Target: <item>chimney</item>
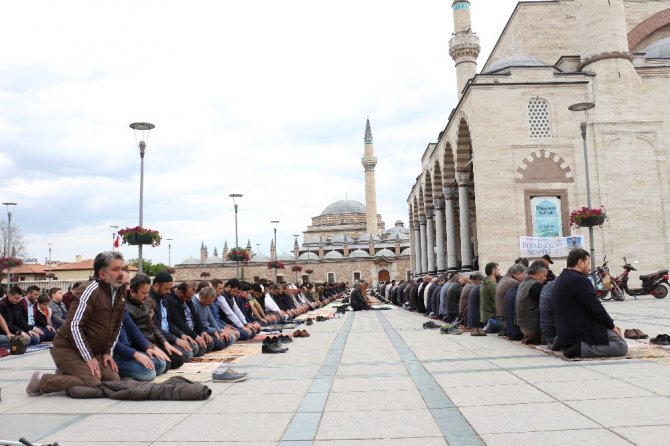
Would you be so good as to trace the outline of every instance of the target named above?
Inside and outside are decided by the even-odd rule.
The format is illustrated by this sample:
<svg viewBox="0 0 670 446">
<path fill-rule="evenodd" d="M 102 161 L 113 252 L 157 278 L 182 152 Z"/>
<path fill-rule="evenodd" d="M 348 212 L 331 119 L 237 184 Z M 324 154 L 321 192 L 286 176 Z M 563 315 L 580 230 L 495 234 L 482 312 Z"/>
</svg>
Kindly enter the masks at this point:
<svg viewBox="0 0 670 446">
<path fill-rule="evenodd" d="M 82 261 L 82 256 L 80 255 L 76 255 L 75 258 L 75 262 L 78 263 Z"/>
</svg>

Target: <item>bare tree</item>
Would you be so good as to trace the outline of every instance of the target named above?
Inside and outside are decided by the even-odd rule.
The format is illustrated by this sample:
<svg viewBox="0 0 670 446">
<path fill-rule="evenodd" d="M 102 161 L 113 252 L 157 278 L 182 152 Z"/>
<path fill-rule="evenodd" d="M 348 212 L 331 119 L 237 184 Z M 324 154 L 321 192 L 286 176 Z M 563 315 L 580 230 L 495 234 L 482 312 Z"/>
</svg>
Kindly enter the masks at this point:
<svg viewBox="0 0 670 446">
<path fill-rule="evenodd" d="M 24 258 L 26 255 L 26 251 L 21 232 L 19 228 L 14 224 L 11 225 L 11 230 L 8 234 L 8 226 L 6 221 L 0 221 L 0 243 L 1 241 L 0 249 L 1 257 L 14 256 L 12 257 Z"/>
</svg>

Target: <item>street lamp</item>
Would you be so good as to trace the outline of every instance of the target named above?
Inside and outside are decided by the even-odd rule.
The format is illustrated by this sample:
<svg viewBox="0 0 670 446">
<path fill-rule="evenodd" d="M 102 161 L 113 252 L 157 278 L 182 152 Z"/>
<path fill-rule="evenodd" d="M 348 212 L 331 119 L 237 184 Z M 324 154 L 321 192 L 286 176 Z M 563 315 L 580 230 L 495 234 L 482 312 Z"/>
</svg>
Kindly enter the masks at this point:
<svg viewBox="0 0 670 446">
<path fill-rule="evenodd" d="M 148 140 L 150 130 L 156 127 L 153 124 L 144 122 L 136 122 L 129 125 L 133 129 L 136 141 L 137 143 L 137 131 L 141 132 L 138 144 L 139 152 L 141 159 L 140 191 L 139 212 L 139 226 L 143 228 L 143 194 L 144 172 L 144 158 L 146 147 L 145 136 L 146 134 L 146 140 Z M 143 245 L 138 243 L 138 272 L 143 274 L 142 249 Z"/>
<path fill-rule="evenodd" d="M 588 209 L 592 208 L 590 181 L 588 157 L 586 137 L 587 125 L 587 112 L 595 107 L 595 104 L 591 102 L 581 102 L 569 106 L 568 109 L 573 112 L 584 112 L 584 120 L 580 124 L 581 134 L 583 142 L 583 146 L 585 169 L 585 173 L 587 201 Z M 589 226 L 589 239 L 591 262 L 591 272 L 595 272 L 595 252 L 593 232 L 593 226 Z"/>
<path fill-rule="evenodd" d="M 53 242 L 49 242 L 48 245 L 48 255 L 49 253 L 48 260 L 48 266 L 49 278 L 49 282 L 51 282 L 52 278 L 52 273 L 51 269 L 52 267 L 51 258 Z"/>
<path fill-rule="evenodd" d="M 274 225 L 274 248 L 275 248 L 274 252 L 275 272 L 275 281 L 277 281 L 277 252 L 277 225 L 281 222 L 277 220 L 273 220 L 269 222 Z"/>
<path fill-rule="evenodd" d="M 113 228 L 112 237 L 112 252 L 116 251 L 115 250 L 116 240 L 116 232 L 119 226 L 117 225 L 111 225 L 109 226 L 112 230 Z"/>
<path fill-rule="evenodd" d="M 11 202 L 5 202 L 1 204 L 3 204 L 7 209 L 8 220 L 8 224 L 6 232 L 6 246 L 4 247 L 5 251 L 3 258 L 12 255 L 10 248 L 11 246 L 11 222 L 12 212 L 13 208 L 17 205 L 17 203 Z"/>
<path fill-rule="evenodd" d="M 257 246 L 257 250 L 256 254 L 260 254 L 260 243 L 257 243 L 256 246 Z"/>
<path fill-rule="evenodd" d="M 234 206 L 235 222 L 235 249 L 239 248 L 238 237 L 238 205 L 235 201 L 235 198 L 240 198 L 244 195 L 241 194 L 233 193 L 228 195 L 233 199 Z M 236 257 L 236 276 L 238 279 L 240 275 L 239 264 L 239 259 L 240 258 Z"/>
<path fill-rule="evenodd" d="M 166 241 L 168 241 L 168 266 L 170 269 L 171 265 L 171 241 L 175 240 L 171 238 L 167 238 Z"/>
</svg>

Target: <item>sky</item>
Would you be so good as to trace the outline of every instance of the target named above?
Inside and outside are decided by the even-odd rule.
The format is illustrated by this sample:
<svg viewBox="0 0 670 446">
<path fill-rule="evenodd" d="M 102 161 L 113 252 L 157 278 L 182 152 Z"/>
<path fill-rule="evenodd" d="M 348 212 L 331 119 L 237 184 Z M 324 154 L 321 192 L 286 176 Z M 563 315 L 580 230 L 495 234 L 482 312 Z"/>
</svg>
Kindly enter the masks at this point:
<svg viewBox="0 0 670 446">
<path fill-rule="evenodd" d="M 291 252 L 294 240 L 329 203 L 347 198 L 364 202 L 363 140 L 366 118 L 370 119 L 374 141 L 378 211 L 389 228 L 399 219 L 407 223 L 407 196 L 421 170 L 420 159 L 428 143 L 435 142 L 457 100 L 455 69 L 447 48 L 453 29 L 451 0 L 302 0 L 188 1 L 156 0 L 30 1 L 3 2 L 0 12 L 0 157 L 0 201 L 17 203 L 11 222 L 21 230 L 28 256 L 44 262 L 51 242 L 53 260 L 74 261 L 76 255 L 92 259 L 98 252 L 111 249 L 114 226 L 131 227 L 139 223 L 140 155 L 130 123 L 141 121 L 157 126 L 148 135 L 144 166 L 144 226 L 159 231 L 166 240 L 157 248 L 144 247 L 144 258 L 175 265 L 190 256 L 198 257 L 202 241 L 212 251 L 236 244 L 232 193 L 244 194 L 238 201 L 238 243 L 268 255 L 276 219 L 278 252 Z M 481 69 L 517 2 L 513 0 L 471 0 L 472 26 L 482 46 L 477 66 Z M 127 259 L 137 257 L 137 247 L 120 247 Z M 7 218 L 4 206 L 0 218 Z"/>
</svg>

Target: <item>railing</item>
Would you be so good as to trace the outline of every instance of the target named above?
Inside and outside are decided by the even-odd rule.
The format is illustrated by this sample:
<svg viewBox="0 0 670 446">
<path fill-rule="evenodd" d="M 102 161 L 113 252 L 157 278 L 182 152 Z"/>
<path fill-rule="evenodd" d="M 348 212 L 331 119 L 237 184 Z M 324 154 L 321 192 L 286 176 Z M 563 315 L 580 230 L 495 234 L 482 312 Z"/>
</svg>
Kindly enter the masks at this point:
<svg viewBox="0 0 670 446">
<path fill-rule="evenodd" d="M 11 282 L 9 286 L 18 286 L 25 291 L 29 287 L 34 285 L 39 287 L 43 291 L 47 291 L 52 288 L 60 288 L 64 291 L 66 291 L 77 281 L 71 280 L 50 280 L 28 280 L 16 282 Z M 3 286 L 7 286 L 6 284 Z"/>
</svg>

